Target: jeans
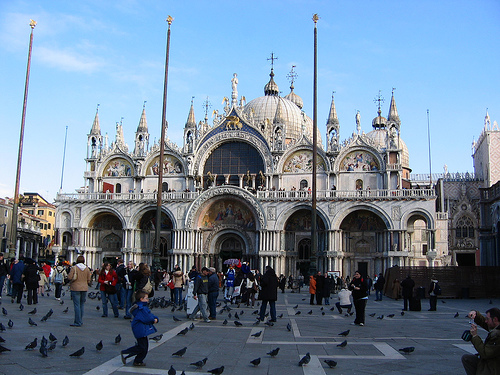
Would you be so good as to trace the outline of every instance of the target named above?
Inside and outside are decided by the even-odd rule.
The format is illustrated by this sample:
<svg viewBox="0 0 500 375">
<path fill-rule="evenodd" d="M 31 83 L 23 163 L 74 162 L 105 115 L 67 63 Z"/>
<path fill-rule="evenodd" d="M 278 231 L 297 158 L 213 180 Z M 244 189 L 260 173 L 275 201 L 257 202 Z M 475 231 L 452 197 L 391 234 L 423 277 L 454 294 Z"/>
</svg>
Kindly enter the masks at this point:
<svg viewBox="0 0 500 375">
<path fill-rule="evenodd" d="M 267 308 L 267 304 L 269 301 L 270 309 L 271 320 L 275 321 L 276 319 L 276 307 L 275 302 L 277 301 L 271 300 L 262 300 L 262 302 L 260 312 L 260 320 L 263 321 L 265 317 L 265 313 Z"/>
<path fill-rule="evenodd" d="M 383 296 L 382 290 L 377 290 L 376 288 L 375 293 L 376 297 L 376 301 L 382 301 L 382 294 Z"/>
<path fill-rule="evenodd" d="M 13 284 L 12 293 L 12 299 L 13 299 L 17 297 L 16 303 L 21 303 L 22 295 L 23 297 L 23 292 L 24 284 L 20 283 L 15 283 Z"/>
<path fill-rule="evenodd" d="M 195 317 L 196 313 L 200 311 L 205 321 L 210 320 L 208 319 L 207 310 L 208 306 L 207 299 L 207 294 L 198 294 L 197 296 L 198 304 L 193 311 L 191 315 L 191 317 Z"/>
<path fill-rule="evenodd" d="M 437 296 L 433 295 L 435 296 L 429 296 L 430 307 L 429 311 L 436 311 L 437 309 Z"/>
<path fill-rule="evenodd" d="M 132 305 L 132 300 L 134 293 L 133 289 L 128 289 L 122 288 L 122 291 L 125 291 L 125 303 L 126 301 L 125 308 L 125 316 L 127 317 L 131 317 L 130 311 L 129 311 Z"/>
<path fill-rule="evenodd" d="M 124 289 L 121 283 L 117 282 L 116 287 L 115 285 L 116 291 L 116 295 L 119 308 L 123 309 L 124 307 L 124 300 L 122 292 Z"/>
<path fill-rule="evenodd" d="M 136 338 L 137 342 L 136 345 L 132 347 L 126 349 L 121 352 L 123 354 L 129 354 L 125 357 L 128 358 L 134 356 L 136 356 L 134 360 L 134 363 L 142 363 L 146 356 L 148 352 L 148 338 L 146 337 Z"/>
<path fill-rule="evenodd" d="M 71 296 L 73 301 L 74 307 L 74 311 L 75 315 L 74 324 L 80 326 L 83 324 L 84 306 L 86 300 L 86 296 L 87 292 L 85 291 L 71 291 Z"/>
<path fill-rule="evenodd" d="M 174 301 L 176 305 L 180 306 L 182 303 L 182 287 L 178 288 L 174 288 Z"/>
<path fill-rule="evenodd" d="M 63 287 L 62 283 L 54 283 L 55 287 L 55 298 L 59 298 L 61 297 L 62 287 Z"/>
<path fill-rule="evenodd" d="M 476 373 L 479 362 L 479 357 L 476 355 L 468 354 L 464 354 L 461 359 L 466 373 L 468 375 L 475 375 Z"/>
<path fill-rule="evenodd" d="M 330 305 L 330 302 L 329 301 L 330 297 L 324 297 L 324 304 L 326 305 Z"/>
<path fill-rule="evenodd" d="M 208 304 L 210 313 L 210 317 L 211 317 L 215 319 L 216 317 L 216 303 L 219 293 L 220 292 L 217 291 L 213 292 L 209 292 L 208 295 Z"/>
<path fill-rule="evenodd" d="M 4 284 L 6 277 L 6 275 L 2 276 L 0 276 L 0 297 L 2 296 L 2 292 Z"/>
<path fill-rule="evenodd" d="M 347 308 L 347 313 L 350 313 L 352 308 L 352 304 L 346 305 L 341 305 L 340 302 L 336 302 L 335 304 L 339 313 L 341 314 L 342 312 L 342 308 Z"/>
<path fill-rule="evenodd" d="M 103 316 L 107 316 L 108 314 L 108 302 L 107 304 L 108 298 L 112 306 L 113 312 L 115 317 L 119 317 L 118 306 L 118 302 L 116 294 L 108 294 L 104 291 L 101 291 L 101 297 L 103 312 Z"/>
<path fill-rule="evenodd" d="M 367 299 L 359 299 L 354 301 L 354 304 L 356 312 L 356 318 L 354 322 L 356 324 L 364 324 L 365 322 L 365 310 L 367 302 Z"/>
<path fill-rule="evenodd" d="M 30 288 L 28 289 L 27 290 L 27 304 L 30 305 L 33 303 L 33 304 L 37 304 L 38 302 L 38 298 L 37 289 L 35 288 Z"/>
</svg>

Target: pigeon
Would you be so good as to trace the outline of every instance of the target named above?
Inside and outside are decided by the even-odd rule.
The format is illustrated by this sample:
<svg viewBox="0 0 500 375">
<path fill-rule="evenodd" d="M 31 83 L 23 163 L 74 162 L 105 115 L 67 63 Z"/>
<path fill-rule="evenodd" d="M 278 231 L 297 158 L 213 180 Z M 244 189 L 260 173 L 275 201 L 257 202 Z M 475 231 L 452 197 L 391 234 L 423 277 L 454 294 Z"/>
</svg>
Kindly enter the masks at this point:
<svg viewBox="0 0 500 375">
<path fill-rule="evenodd" d="M 338 346 L 336 347 L 344 348 L 347 344 L 347 340 L 345 340 L 341 343 L 336 345 Z"/>
<path fill-rule="evenodd" d="M 447 303 L 443 300 L 440 301 L 444 304 Z"/>
<path fill-rule="evenodd" d="M 324 307 L 322 307 L 321 306 L 320 311 L 323 311 L 324 309 Z"/>
<path fill-rule="evenodd" d="M 303 367 L 301 366 L 306 365 L 310 362 L 311 356 L 310 358 L 310 354 L 309 352 L 303 357 L 302 357 L 298 364 L 298 366 Z"/>
<path fill-rule="evenodd" d="M 292 327 L 290 323 L 288 323 L 286 327 L 288 331 L 291 331 Z"/>
<path fill-rule="evenodd" d="M 28 322 L 30 326 L 37 326 L 37 325 L 30 317 L 28 321 Z"/>
<path fill-rule="evenodd" d="M 387 317 L 392 318 L 396 315 L 394 314 L 391 314 L 387 315 Z"/>
<path fill-rule="evenodd" d="M 48 355 L 48 351 L 47 347 L 42 345 L 42 347 L 41 345 L 39 351 L 42 356 L 43 357 L 47 357 Z"/>
<path fill-rule="evenodd" d="M 398 350 L 406 354 L 412 353 L 415 349 L 415 347 L 405 347 Z"/>
<path fill-rule="evenodd" d="M 382 320 L 384 317 L 383 313 L 382 315 L 378 316 L 377 319 Z"/>
<path fill-rule="evenodd" d="M 173 366 L 171 364 L 170 368 L 167 373 L 169 375 L 176 375 L 177 372 Z"/>
<path fill-rule="evenodd" d="M 234 323 L 235 326 L 242 326 L 243 324 L 237 320 L 235 320 Z"/>
<path fill-rule="evenodd" d="M 228 323 L 228 320 L 226 319 L 225 319 L 222 324 L 225 325 L 229 324 Z"/>
<path fill-rule="evenodd" d="M 62 347 L 66 347 L 68 345 L 69 341 L 69 340 L 68 336 L 65 336 L 62 342 Z"/>
<path fill-rule="evenodd" d="M 337 364 L 337 362 L 333 360 L 324 360 L 324 361 L 329 367 L 330 368 L 334 368 Z"/>
<path fill-rule="evenodd" d="M 251 336 L 256 338 L 260 337 L 263 331 L 258 331 L 260 332 L 256 332 L 256 333 L 251 335 Z"/>
<path fill-rule="evenodd" d="M 489 300 L 489 304 L 493 304 L 493 301 L 491 300 Z"/>
<path fill-rule="evenodd" d="M 281 319 L 282 317 L 283 319 L 283 314 L 281 314 L 277 317 Z"/>
<path fill-rule="evenodd" d="M 274 323 L 270 321 L 268 321 L 264 323 L 266 325 L 270 327 L 274 326 Z"/>
<path fill-rule="evenodd" d="M 325 314 L 325 312 L 323 310 L 321 314 L 324 316 Z"/>
<path fill-rule="evenodd" d="M 253 315 L 257 315 L 259 312 L 259 310 L 256 310 L 252 312 Z"/>
<path fill-rule="evenodd" d="M 174 322 L 178 322 L 181 321 L 181 320 L 174 316 L 173 315 L 173 320 Z"/>
<path fill-rule="evenodd" d="M 237 312 L 236 311 L 234 317 L 235 315 L 235 319 L 240 319 L 240 318 Z"/>
<path fill-rule="evenodd" d="M 187 327 L 185 328 L 179 332 L 178 331 L 177 335 L 182 336 L 186 335 L 186 334 L 189 330 L 189 328 Z"/>
<path fill-rule="evenodd" d="M 266 354 L 270 355 L 272 357 L 276 357 L 278 355 L 280 348 L 278 347 L 275 349 L 274 349 L 267 353 Z"/>
<path fill-rule="evenodd" d="M 50 317 L 48 315 L 44 315 L 41 320 L 43 322 L 48 321 L 46 320 Z"/>
<path fill-rule="evenodd" d="M 230 312 L 228 315 L 228 318 L 231 318 L 232 316 L 232 314 Z"/>
<path fill-rule="evenodd" d="M 32 311 L 28 312 L 29 315 L 33 315 L 37 313 L 37 309 L 35 307 Z"/>
<path fill-rule="evenodd" d="M 306 314 L 312 315 L 313 311 L 311 310 Z"/>
<path fill-rule="evenodd" d="M 24 310 L 24 305 L 21 303 L 19 307 L 19 310 L 22 311 Z"/>
<path fill-rule="evenodd" d="M 2 308 L 2 313 L 4 316 L 8 315 L 8 314 L 7 310 L 3 307 Z"/>
<path fill-rule="evenodd" d="M 329 309 L 331 310 L 329 311 L 334 311 L 335 309 L 335 307 L 333 307 Z"/>
<path fill-rule="evenodd" d="M 64 311 L 63 309 L 63 313 L 67 313 L 69 311 L 69 307 L 67 307 Z"/>
<path fill-rule="evenodd" d="M 349 329 L 347 330 L 342 332 L 337 335 L 347 337 L 349 335 L 350 331 Z"/>
<path fill-rule="evenodd" d="M 205 357 L 205 358 L 199 361 L 191 363 L 190 365 L 194 366 L 198 369 L 200 369 L 205 365 L 207 360 L 209 359 Z"/>
<path fill-rule="evenodd" d="M 7 351 L 11 351 L 11 350 L 1 345 L 0 346 L 0 353 Z"/>
<path fill-rule="evenodd" d="M 222 367 L 215 368 L 211 370 L 208 371 L 208 373 L 210 373 L 214 375 L 218 375 L 222 374 L 224 370 L 224 366 L 220 366 Z"/>
<path fill-rule="evenodd" d="M 293 307 L 295 309 L 297 309 L 298 308 L 298 304 Z"/>
<path fill-rule="evenodd" d="M 8 327 L 11 328 L 13 328 L 14 323 L 13 322 L 10 318 L 8 322 Z"/>
<path fill-rule="evenodd" d="M 195 327 L 194 323 L 191 323 L 190 327 L 189 325 L 189 330 L 193 330 Z"/>
<path fill-rule="evenodd" d="M 37 338 L 36 338 L 24 348 L 26 349 L 24 350 L 30 350 L 36 348 L 37 344 Z"/>
<path fill-rule="evenodd" d="M 60 303 L 60 305 L 63 305 L 64 304 L 64 300 L 61 300 Z"/>
<path fill-rule="evenodd" d="M 258 317 L 257 319 L 253 324 L 253 326 L 256 326 L 260 324 L 260 320 Z"/>
<path fill-rule="evenodd" d="M 171 312 L 174 312 L 175 310 L 175 306 L 173 306 L 171 310 Z"/>
<path fill-rule="evenodd" d="M 82 347 L 82 348 L 71 354 L 69 355 L 73 357 L 78 357 L 78 358 L 83 355 L 85 351 L 85 347 Z"/>
<path fill-rule="evenodd" d="M 0 343 L 4 343 L 5 342 L 5 338 L 4 340 L 1 336 L 0 339 Z"/>
<path fill-rule="evenodd" d="M 255 367 L 259 365 L 261 361 L 261 360 L 260 356 L 259 358 L 257 358 L 249 362 Z"/>
<path fill-rule="evenodd" d="M 455 316 L 454 314 L 454 318 L 460 317 L 459 316 L 459 312 L 456 312 Z"/>
<path fill-rule="evenodd" d="M 45 337 L 44 335 L 41 340 L 41 346 L 46 346 L 48 342 L 48 341 Z"/>
<path fill-rule="evenodd" d="M 0 323 L 0 331 L 5 331 L 6 329 L 4 325 L 2 324 L 4 323 Z"/>
<path fill-rule="evenodd" d="M 96 344 L 96 350 L 99 351 L 103 349 L 103 344 L 102 339 L 100 342 Z"/>
<path fill-rule="evenodd" d="M 52 341 L 50 342 L 57 341 L 57 339 L 51 332 L 49 335 L 49 340 Z"/>
<path fill-rule="evenodd" d="M 187 347 L 185 347 L 172 354 L 172 356 L 182 357 L 186 352 L 187 351 Z"/>
<path fill-rule="evenodd" d="M 162 339 L 163 335 L 164 334 L 160 334 L 158 335 L 157 335 L 153 337 L 150 338 L 150 340 L 152 340 L 156 342 L 160 341 Z"/>
<path fill-rule="evenodd" d="M 301 313 L 301 311 L 298 311 L 294 314 L 296 315 L 300 315 Z"/>
<path fill-rule="evenodd" d="M 405 312 L 403 311 L 401 311 L 401 316 L 404 316 L 405 314 Z"/>
<path fill-rule="evenodd" d="M 115 344 L 119 344 L 121 341 L 121 336 L 119 333 L 115 338 Z"/>
<path fill-rule="evenodd" d="M 51 343 L 47 349 L 49 350 L 47 351 L 51 351 L 55 349 L 57 344 L 57 342 L 55 341 Z"/>
</svg>

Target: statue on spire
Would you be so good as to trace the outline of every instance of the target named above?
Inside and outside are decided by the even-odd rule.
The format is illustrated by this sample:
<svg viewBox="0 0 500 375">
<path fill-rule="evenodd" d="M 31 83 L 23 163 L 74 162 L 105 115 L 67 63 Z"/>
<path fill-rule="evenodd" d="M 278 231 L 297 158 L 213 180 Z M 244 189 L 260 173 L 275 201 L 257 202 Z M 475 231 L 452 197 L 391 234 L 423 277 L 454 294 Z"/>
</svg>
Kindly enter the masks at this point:
<svg viewBox="0 0 500 375">
<path fill-rule="evenodd" d="M 237 105 L 238 92 L 237 89 L 238 82 L 237 73 L 234 73 L 233 76 L 232 80 L 231 78 L 232 86 L 232 106 L 236 107 Z"/>
</svg>

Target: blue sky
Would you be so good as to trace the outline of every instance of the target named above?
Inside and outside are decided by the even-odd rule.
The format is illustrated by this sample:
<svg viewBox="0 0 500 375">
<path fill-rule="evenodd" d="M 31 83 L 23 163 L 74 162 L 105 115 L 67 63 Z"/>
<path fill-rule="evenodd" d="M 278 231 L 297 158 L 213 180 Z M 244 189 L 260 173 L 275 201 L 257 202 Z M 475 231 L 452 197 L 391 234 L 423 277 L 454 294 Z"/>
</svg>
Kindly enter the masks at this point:
<svg viewBox="0 0 500 375">
<path fill-rule="evenodd" d="M 445 163 L 450 172 L 472 171 L 471 144 L 481 132 L 487 107 L 492 120 L 500 121 L 500 47 L 500 2 L 496 0 L 460 1 L 330 1 L 306 0 L 237 2 L 233 1 L 177 1 L 169 0 L 73 1 L 13 0 L 0 2 L 0 126 L 2 137 L 0 173 L 0 197 L 13 196 L 30 28 L 29 19 L 36 20 L 27 112 L 20 191 L 38 192 L 49 200 L 54 198 L 60 186 L 65 127 L 69 126 L 63 192 L 72 192 L 83 184 L 87 139 L 98 103 L 101 129 L 113 141 L 115 137 L 115 124 L 123 117 L 124 138 L 132 150 L 135 133 L 145 100 L 151 143 L 160 136 L 167 15 L 173 15 L 167 109 L 168 137 L 179 145 L 193 95 L 197 123 L 204 118 L 203 103 L 208 95 L 212 110 L 222 111 L 222 98 L 231 94 L 231 77 L 236 71 L 239 79 L 238 92 L 249 100 L 263 95 L 263 89 L 269 78 L 271 51 L 278 57 L 275 66 L 275 80 L 284 96 L 289 92 L 287 75 L 292 65 L 296 65 L 295 92 L 303 98 L 305 112 L 312 117 L 313 31 L 312 14 L 319 13 L 318 32 L 318 126 L 324 140 L 328 113 L 333 90 L 341 128 L 341 139 L 348 138 L 355 129 L 355 112 L 360 110 L 362 130 L 369 133 L 377 108 L 374 100 L 380 89 L 385 100 L 382 111 L 386 117 L 393 87 L 402 124 L 401 135 L 409 148 L 412 173 L 428 173 L 427 108 L 430 115 L 433 172 L 442 172 Z"/>
</svg>

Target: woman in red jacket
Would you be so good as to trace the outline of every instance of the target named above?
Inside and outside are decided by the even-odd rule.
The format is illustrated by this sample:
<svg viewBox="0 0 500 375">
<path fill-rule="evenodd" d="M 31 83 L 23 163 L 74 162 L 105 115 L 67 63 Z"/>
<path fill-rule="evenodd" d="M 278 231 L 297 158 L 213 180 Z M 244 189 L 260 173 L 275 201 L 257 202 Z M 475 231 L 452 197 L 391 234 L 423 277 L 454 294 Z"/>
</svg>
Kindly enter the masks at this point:
<svg viewBox="0 0 500 375">
<path fill-rule="evenodd" d="M 108 303 L 107 305 L 108 298 L 111 303 L 113 311 L 115 318 L 119 318 L 118 305 L 118 301 L 116 293 L 116 286 L 118 279 L 116 272 L 112 268 L 111 264 L 106 262 L 103 266 L 100 272 L 98 281 L 100 285 L 101 297 L 103 312 L 102 317 L 108 317 Z"/>
</svg>

